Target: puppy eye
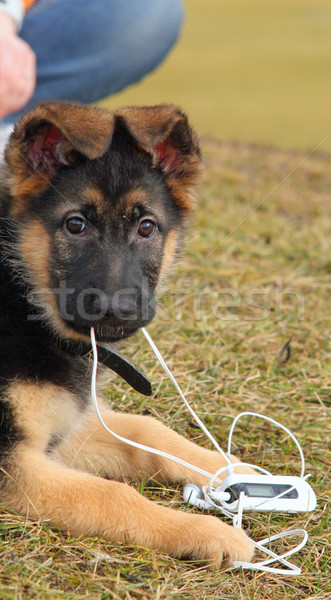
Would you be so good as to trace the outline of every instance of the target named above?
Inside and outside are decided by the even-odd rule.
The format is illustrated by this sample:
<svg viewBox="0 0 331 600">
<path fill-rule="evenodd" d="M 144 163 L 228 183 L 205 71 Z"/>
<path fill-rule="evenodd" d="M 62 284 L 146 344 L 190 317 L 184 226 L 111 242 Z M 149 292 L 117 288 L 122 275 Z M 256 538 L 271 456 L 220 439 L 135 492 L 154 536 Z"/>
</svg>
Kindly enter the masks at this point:
<svg viewBox="0 0 331 600">
<path fill-rule="evenodd" d="M 86 233 L 86 224 L 83 218 L 81 217 L 71 217 L 67 219 L 66 223 L 66 227 L 69 232 L 74 235 L 82 235 Z"/>
<path fill-rule="evenodd" d="M 145 219 L 140 222 L 138 229 L 138 234 L 140 237 L 147 238 L 152 236 L 155 231 L 156 227 L 156 224 L 150 219 Z"/>
</svg>

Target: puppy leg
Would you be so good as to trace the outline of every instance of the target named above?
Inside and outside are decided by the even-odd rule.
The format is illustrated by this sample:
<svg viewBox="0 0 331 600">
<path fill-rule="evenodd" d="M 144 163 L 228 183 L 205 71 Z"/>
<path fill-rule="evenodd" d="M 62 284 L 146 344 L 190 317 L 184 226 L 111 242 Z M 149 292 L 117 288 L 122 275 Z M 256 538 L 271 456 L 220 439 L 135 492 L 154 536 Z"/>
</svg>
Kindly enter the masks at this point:
<svg viewBox="0 0 331 600">
<path fill-rule="evenodd" d="M 36 518 L 42 518 L 49 524 L 69 531 L 74 535 L 104 535 L 114 542 L 131 542 L 137 545 L 154 548 L 176 556 L 204 560 L 216 566 L 228 565 L 234 560 L 250 560 L 253 549 L 243 531 L 234 529 L 215 517 L 187 513 L 170 509 L 148 500 L 131 487 L 123 483 L 110 481 L 66 467 L 48 458 L 38 450 L 22 447 L 16 453 L 15 462 L 8 471 L 10 476 L 7 481 L 3 498 L 10 508 Z"/>
<path fill-rule="evenodd" d="M 74 434 L 57 449 L 62 461 L 71 466 L 91 472 L 117 479 L 141 477 L 142 474 L 149 477 L 156 477 L 165 482 L 189 482 L 202 485 L 207 483 L 207 479 L 203 476 L 172 461 L 133 447 L 119 441 L 105 430 L 94 414 L 85 419 L 84 428 Z M 103 405 L 102 410 L 103 418 L 107 426 L 116 433 L 131 440 L 166 452 L 180 458 L 213 474 L 225 464 L 224 458 L 217 452 L 202 448 L 186 439 L 153 418 L 144 416 L 116 413 Z M 243 466 L 237 466 L 235 472 L 255 472 L 251 468 Z M 231 456 L 232 462 L 238 462 L 238 458 Z"/>
</svg>

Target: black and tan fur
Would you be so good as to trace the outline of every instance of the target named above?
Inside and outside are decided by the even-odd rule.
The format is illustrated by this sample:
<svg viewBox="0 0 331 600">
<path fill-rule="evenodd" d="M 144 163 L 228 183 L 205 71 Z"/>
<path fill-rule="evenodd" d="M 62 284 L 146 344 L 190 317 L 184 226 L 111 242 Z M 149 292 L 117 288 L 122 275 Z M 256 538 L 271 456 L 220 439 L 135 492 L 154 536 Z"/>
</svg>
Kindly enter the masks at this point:
<svg viewBox="0 0 331 600">
<path fill-rule="evenodd" d="M 126 541 L 162 550 L 177 556 L 201 559 L 215 565 L 230 564 L 234 559 L 249 560 L 253 550 L 244 533 L 231 527 L 215 517 L 173 510 L 147 500 L 132 487 L 123 483 L 123 479 L 156 476 L 165 482 L 186 481 L 203 484 L 204 478 L 172 462 L 122 444 L 102 429 L 92 409 L 89 392 L 90 364 L 77 350 L 81 342 L 88 343 L 91 323 L 95 328 L 97 341 L 111 343 L 128 337 L 153 318 L 155 311 L 154 293 L 158 282 L 171 265 L 180 245 L 201 169 L 198 141 L 181 111 L 171 106 L 127 108 L 112 114 L 99 109 L 64 103 L 50 103 L 34 108 L 17 124 L 7 147 L 1 186 L 0 213 L 0 490 L 2 503 L 13 510 L 69 531 L 75 535 L 103 535 L 116 542 Z M 217 453 L 200 448 L 150 417 L 116 413 L 102 403 L 103 418 L 117 434 L 174 454 L 213 473 L 222 465 L 222 459 Z"/>
</svg>

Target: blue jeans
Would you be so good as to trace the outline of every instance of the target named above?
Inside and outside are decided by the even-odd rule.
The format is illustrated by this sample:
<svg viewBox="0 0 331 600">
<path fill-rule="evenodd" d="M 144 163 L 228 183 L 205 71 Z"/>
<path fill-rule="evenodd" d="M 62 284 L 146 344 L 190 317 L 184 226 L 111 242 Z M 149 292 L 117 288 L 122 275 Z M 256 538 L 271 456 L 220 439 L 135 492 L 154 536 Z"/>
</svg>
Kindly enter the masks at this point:
<svg viewBox="0 0 331 600">
<path fill-rule="evenodd" d="M 32 48 L 37 56 L 37 85 L 34 95 L 24 109 L 7 117 L 3 122 L 13 122 L 24 111 L 37 103 L 51 99 L 58 99 L 91 103 L 116 92 L 137 81 L 158 66 L 175 42 L 180 31 L 183 19 L 183 7 L 182 0 L 37 0 L 26 15 L 20 35 Z"/>
</svg>

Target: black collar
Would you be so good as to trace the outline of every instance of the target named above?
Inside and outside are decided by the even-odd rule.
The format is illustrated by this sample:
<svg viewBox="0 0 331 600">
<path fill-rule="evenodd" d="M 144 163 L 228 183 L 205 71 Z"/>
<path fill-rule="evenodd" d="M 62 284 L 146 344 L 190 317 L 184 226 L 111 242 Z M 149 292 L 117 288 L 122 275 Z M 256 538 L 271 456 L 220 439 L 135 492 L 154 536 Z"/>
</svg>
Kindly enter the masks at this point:
<svg viewBox="0 0 331 600">
<path fill-rule="evenodd" d="M 134 365 L 129 361 L 113 350 L 109 350 L 102 346 L 98 345 L 98 362 L 106 366 L 116 373 L 130 385 L 134 389 L 144 395 L 148 396 L 152 395 L 152 388 L 150 380 Z M 71 341 L 69 346 L 65 343 L 61 341 L 60 344 L 62 349 L 77 356 L 84 356 L 89 354 L 92 350 L 92 345 L 84 342 L 73 342 Z"/>
<path fill-rule="evenodd" d="M 135 390 L 147 396 L 152 395 L 152 388 L 150 380 L 134 365 L 129 361 L 116 352 L 105 349 L 104 347 L 98 346 L 98 361 L 108 367 L 115 372 L 130 385 Z"/>
</svg>

